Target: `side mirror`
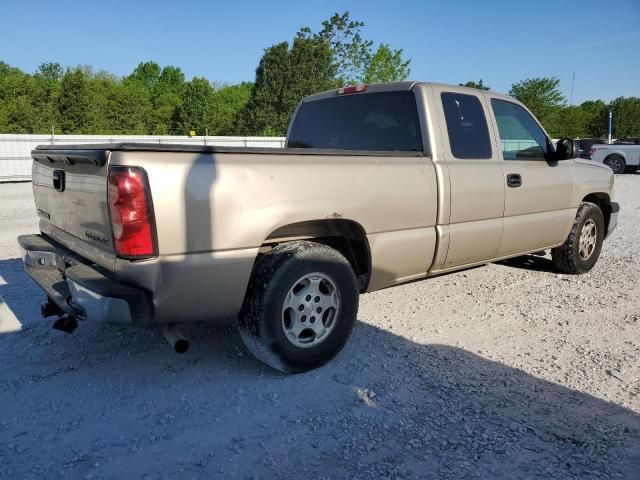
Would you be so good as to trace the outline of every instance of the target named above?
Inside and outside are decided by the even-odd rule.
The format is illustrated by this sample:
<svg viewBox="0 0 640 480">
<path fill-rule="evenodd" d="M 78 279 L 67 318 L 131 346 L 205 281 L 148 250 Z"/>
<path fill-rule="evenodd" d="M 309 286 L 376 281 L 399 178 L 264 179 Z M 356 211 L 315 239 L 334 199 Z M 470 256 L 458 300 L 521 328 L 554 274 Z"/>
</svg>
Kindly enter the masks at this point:
<svg viewBox="0 0 640 480">
<path fill-rule="evenodd" d="M 578 143 L 572 139 L 568 138 L 563 138 L 558 140 L 554 157 L 554 160 L 560 161 L 561 160 L 567 160 L 577 158 L 579 154 L 579 147 Z"/>
</svg>

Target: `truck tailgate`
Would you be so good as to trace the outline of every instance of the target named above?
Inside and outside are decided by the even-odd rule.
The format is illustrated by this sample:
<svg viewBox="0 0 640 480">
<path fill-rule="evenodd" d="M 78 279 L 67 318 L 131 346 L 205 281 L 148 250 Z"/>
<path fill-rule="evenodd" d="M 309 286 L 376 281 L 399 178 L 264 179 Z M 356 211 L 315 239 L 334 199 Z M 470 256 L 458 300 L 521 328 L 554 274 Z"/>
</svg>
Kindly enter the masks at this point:
<svg viewBox="0 0 640 480">
<path fill-rule="evenodd" d="M 36 208 L 40 219 L 40 230 L 80 255 L 108 269 L 113 269 L 115 257 L 109 216 L 107 191 L 108 183 L 108 160 L 110 152 L 105 149 L 92 149 L 82 150 L 75 147 L 66 151 L 59 146 L 53 147 L 38 147 L 32 152 L 33 162 L 32 176 Z"/>
</svg>

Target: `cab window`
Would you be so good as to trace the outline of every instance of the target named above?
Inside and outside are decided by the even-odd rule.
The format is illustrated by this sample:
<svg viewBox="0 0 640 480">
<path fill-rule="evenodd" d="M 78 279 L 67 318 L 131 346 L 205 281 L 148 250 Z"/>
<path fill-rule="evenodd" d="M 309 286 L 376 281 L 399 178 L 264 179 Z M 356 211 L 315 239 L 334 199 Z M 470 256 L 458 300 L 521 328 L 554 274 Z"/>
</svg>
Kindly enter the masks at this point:
<svg viewBox="0 0 640 480">
<path fill-rule="evenodd" d="M 498 128 L 504 160 L 544 160 L 547 152 L 547 138 L 544 132 L 533 118 L 525 109 L 518 105 L 508 101 L 492 99 L 491 102 Z"/>
<path fill-rule="evenodd" d="M 293 120 L 286 146 L 293 148 L 308 148 L 394 152 L 422 152 L 423 148 L 415 94 L 411 91 L 390 91 L 386 92 L 349 94 L 305 102 L 301 104 Z"/>
<path fill-rule="evenodd" d="M 485 115 L 479 98 L 473 95 L 444 92 L 441 96 L 452 155 L 459 159 L 488 159 L 492 157 L 491 142 Z"/>
</svg>

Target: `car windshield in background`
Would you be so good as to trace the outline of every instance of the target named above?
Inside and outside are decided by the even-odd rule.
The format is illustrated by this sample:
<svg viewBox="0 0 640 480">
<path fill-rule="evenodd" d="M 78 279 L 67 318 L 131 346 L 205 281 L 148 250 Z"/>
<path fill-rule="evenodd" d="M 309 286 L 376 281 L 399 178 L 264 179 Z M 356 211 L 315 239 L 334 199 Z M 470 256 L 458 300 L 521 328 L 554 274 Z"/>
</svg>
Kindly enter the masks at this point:
<svg viewBox="0 0 640 480">
<path fill-rule="evenodd" d="M 409 91 L 394 91 L 377 93 L 345 95 L 303 103 L 298 110 L 289 134 L 288 147 L 295 148 L 319 148 L 323 149 L 422 152 L 422 144 L 415 95 Z"/>
</svg>

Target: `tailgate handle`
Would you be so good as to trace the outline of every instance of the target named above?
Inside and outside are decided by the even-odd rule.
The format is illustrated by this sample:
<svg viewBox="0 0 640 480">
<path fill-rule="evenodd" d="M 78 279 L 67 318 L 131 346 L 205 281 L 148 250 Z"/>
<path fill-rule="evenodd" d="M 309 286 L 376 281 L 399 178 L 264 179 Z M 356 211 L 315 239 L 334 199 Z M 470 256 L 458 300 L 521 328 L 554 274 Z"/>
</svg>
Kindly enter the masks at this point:
<svg viewBox="0 0 640 480">
<path fill-rule="evenodd" d="M 63 192 L 65 188 L 65 172 L 62 170 L 54 170 L 53 173 L 53 187 L 56 191 L 61 192 Z"/>
</svg>

